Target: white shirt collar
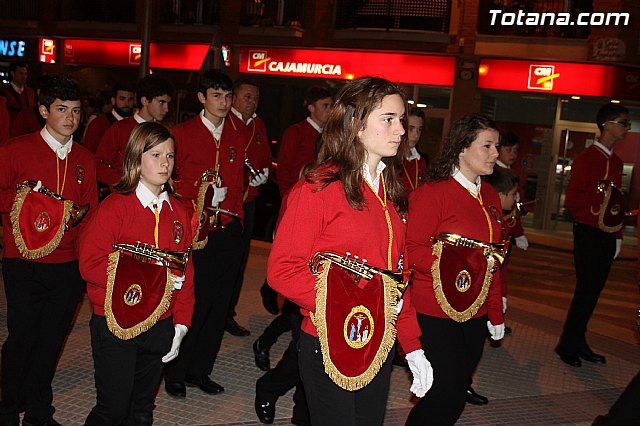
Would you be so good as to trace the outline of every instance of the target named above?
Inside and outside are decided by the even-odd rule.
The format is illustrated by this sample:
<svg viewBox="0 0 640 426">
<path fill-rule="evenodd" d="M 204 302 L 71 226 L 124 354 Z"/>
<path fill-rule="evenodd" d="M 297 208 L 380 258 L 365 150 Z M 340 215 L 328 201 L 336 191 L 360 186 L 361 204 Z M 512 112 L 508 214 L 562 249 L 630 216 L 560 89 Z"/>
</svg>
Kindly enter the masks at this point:
<svg viewBox="0 0 640 426">
<path fill-rule="evenodd" d="M 371 186 L 376 194 L 378 193 L 379 189 L 380 177 L 382 173 L 386 166 L 386 164 L 381 160 L 376 167 L 375 176 L 376 177 L 372 177 L 367 163 L 364 163 L 363 168 L 363 175 L 365 179 Z"/>
<path fill-rule="evenodd" d="M 595 145 L 605 152 L 607 155 L 611 156 L 613 152 L 612 151 L 612 150 L 608 148 L 601 143 L 597 140 L 594 142 L 594 146 Z"/>
<path fill-rule="evenodd" d="M 463 175 L 458 168 L 454 168 L 452 176 L 457 182 L 471 193 L 476 198 L 480 192 L 481 186 L 481 179 L 478 175 L 475 182 L 472 182 Z"/>
<path fill-rule="evenodd" d="M 135 192 L 137 197 L 144 208 L 150 208 L 153 212 L 153 206 L 155 203 L 158 207 L 158 212 L 162 211 L 163 202 L 166 202 L 173 211 L 167 191 L 160 193 L 158 197 L 141 182 L 139 182 Z"/>
<path fill-rule="evenodd" d="M 18 94 L 22 94 L 24 90 L 24 86 L 21 88 L 16 85 L 12 82 L 10 83 L 14 89 Z"/>
<path fill-rule="evenodd" d="M 243 122 L 247 125 L 255 118 L 256 118 L 257 114 L 255 113 L 245 122 L 243 118 L 242 114 L 233 107 L 232 106 L 231 111 L 235 116 L 236 116 Z"/>
<path fill-rule="evenodd" d="M 306 119 L 313 128 L 320 133 L 322 133 L 323 129 L 323 128 L 318 125 L 311 117 L 307 117 L 307 119 Z"/>
<path fill-rule="evenodd" d="M 201 119 L 203 123 L 208 130 L 213 133 L 213 137 L 214 136 L 216 140 L 220 140 L 222 134 L 225 121 L 225 119 L 223 119 L 219 127 L 216 128 L 214 124 L 208 119 L 205 117 L 204 113 L 204 109 L 203 109 L 200 114 Z"/>
<path fill-rule="evenodd" d="M 504 168 L 510 169 L 510 166 L 508 166 L 499 160 L 496 160 L 496 164 L 501 167 Z"/>
<path fill-rule="evenodd" d="M 406 160 L 409 161 L 415 160 L 419 160 L 421 157 L 416 148 L 415 147 L 411 147 L 406 157 Z"/>
<path fill-rule="evenodd" d="M 146 122 L 146 120 L 136 112 L 134 115 L 134 118 L 138 124 Z"/>
<path fill-rule="evenodd" d="M 73 136 L 70 137 L 68 141 L 64 144 L 62 144 L 59 142 L 50 134 L 45 125 L 40 133 L 43 138 L 47 144 L 60 159 L 63 161 L 71 150 L 73 143 Z"/>
<path fill-rule="evenodd" d="M 117 121 L 120 121 L 124 119 L 124 117 L 123 117 L 116 112 L 115 109 L 112 109 L 111 112 L 111 114 L 115 117 Z M 141 117 L 140 117 L 141 119 L 143 118 Z"/>
</svg>

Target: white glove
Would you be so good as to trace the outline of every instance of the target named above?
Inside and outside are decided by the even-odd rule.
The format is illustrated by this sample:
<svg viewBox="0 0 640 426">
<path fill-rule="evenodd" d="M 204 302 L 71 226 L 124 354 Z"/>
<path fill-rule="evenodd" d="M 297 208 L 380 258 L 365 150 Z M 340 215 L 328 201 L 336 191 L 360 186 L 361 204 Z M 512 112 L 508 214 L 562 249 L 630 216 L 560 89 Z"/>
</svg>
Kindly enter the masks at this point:
<svg viewBox="0 0 640 426">
<path fill-rule="evenodd" d="M 487 321 L 487 325 L 489 332 L 491 336 L 491 339 L 496 341 L 501 339 L 504 337 L 505 327 L 504 323 L 497 325 L 496 326 L 492 325 L 490 321 Z"/>
<path fill-rule="evenodd" d="M 506 313 L 507 309 L 507 297 L 502 297 L 502 308 L 503 316 Z"/>
<path fill-rule="evenodd" d="M 213 190 L 214 194 L 212 198 L 212 207 L 216 207 L 225 200 L 227 192 L 228 187 L 218 187 L 214 185 L 212 185 Z"/>
<path fill-rule="evenodd" d="M 622 243 L 622 239 L 616 239 L 616 246 L 615 253 L 613 259 L 615 260 L 618 256 L 620 254 Z"/>
<path fill-rule="evenodd" d="M 526 251 L 528 247 L 529 244 L 527 239 L 525 235 L 520 236 L 515 238 L 515 243 L 517 247 L 521 249 Z"/>
<path fill-rule="evenodd" d="M 172 275 L 173 282 L 174 284 L 173 289 L 172 291 L 181 289 L 186 277 L 184 276 L 186 275 L 178 276 Z"/>
<path fill-rule="evenodd" d="M 257 175 L 257 176 L 253 177 L 249 183 L 249 186 L 253 187 L 257 187 L 265 183 L 268 179 L 269 170 L 268 168 L 264 168 L 262 172 Z"/>
<path fill-rule="evenodd" d="M 413 375 L 413 382 L 410 388 L 410 391 L 420 398 L 424 397 L 433 384 L 433 370 L 431 364 L 426 358 L 422 349 L 418 349 L 406 355 L 406 359 L 408 362 L 409 367 Z"/>
<path fill-rule="evenodd" d="M 33 189 L 34 192 L 39 192 L 39 191 L 42 187 L 42 183 L 39 179 L 37 182 L 37 183 Z"/>
<path fill-rule="evenodd" d="M 396 306 L 394 308 L 396 312 L 397 315 L 399 315 L 402 310 L 403 306 L 404 299 L 400 299 Z"/>
<path fill-rule="evenodd" d="M 171 361 L 177 357 L 179 353 L 179 349 L 182 341 L 188 330 L 186 326 L 181 324 L 177 324 L 173 327 L 175 331 L 170 351 L 166 355 L 162 357 L 162 362 L 167 363 Z"/>
</svg>

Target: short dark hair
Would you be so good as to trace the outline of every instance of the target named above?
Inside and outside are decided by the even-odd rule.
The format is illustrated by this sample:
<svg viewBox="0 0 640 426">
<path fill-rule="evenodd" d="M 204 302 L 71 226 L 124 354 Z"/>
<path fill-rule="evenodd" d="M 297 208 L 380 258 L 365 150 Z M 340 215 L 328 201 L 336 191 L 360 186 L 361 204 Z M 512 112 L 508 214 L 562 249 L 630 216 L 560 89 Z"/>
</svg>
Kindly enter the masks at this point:
<svg viewBox="0 0 640 426">
<path fill-rule="evenodd" d="M 111 97 L 115 98 L 117 96 L 117 92 L 120 91 L 135 93 L 135 90 L 132 85 L 128 83 L 118 82 L 112 87 L 111 96 Z"/>
<path fill-rule="evenodd" d="M 424 120 L 425 118 L 425 113 L 423 109 L 415 107 L 411 107 L 409 111 L 409 116 L 414 116 L 420 118 Z"/>
<path fill-rule="evenodd" d="M 9 66 L 9 71 L 11 72 L 15 71 L 18 67 L 27 68 L 28 68 L 28 66 L 27 62 L 23 61 L 12 61 Z"/>
<path fill-rule="evenodd" d="M 596 123 L 600 131 L 602 132 L 604 127 L 605 122 L 613 120 L 623 114 L 629 114 L 629 110 L 624 106 L 620 104 L 609 103 L 602 106 L 598 111 L 596 117 Z"/>
<path fill-rule="evenodd" d="M 512 171 L 510 169 L 498 166 L 495 166 L 492 174 L 485 177 L 485 180 L 499 192 L 506 195 L 511 191 L 518 186 L 519 180 L 519 176 Z"/>
<path fill-rule="evenodd" d="M 139 80 L 136 89 L 136 97 L 137 105 L 142 106 L 141 98 L 144 97 L 150 102 L 156 97 L 166 95 L 173 96 L 174 89 L 171 83 L 167 80 L 155 74 L 150 74 Z"/>
<path fill-rule="evenodd" d="M 254 80 L 250 78 L 242 77 L 233 82 L 232 91 L 233 89 L 233 93 L 235 96 L 239 88 L 243 85 L 247 85 L 255 87 L 259 89 L 259 88 L 258 84 Z"/>
<path fill-rule="evenodd" d="M 518 137 L 515 133 L 510 130 L 501 134 L 500 145 L 501 146 L 505 147 L 509 147 L 517 145 L 521 142 L 520 141 Z"/>
<path fill-rule="evenodd" d="M 53 74 L 48 76 L 48 78 L 44 79 L 43 85 L 40 90 L 39 103 L 49 109 L 50 105 L 57 99 L 65 101 L 70 101 L 81 100 L 81 93 L 77 81 L 68 75 L 64 74 Z"/>
<path fill-rule="evenodd" d="M 333 97 L 330 91 L 326 87 L 320 86 L 312 86 L 307 89 L 305 96 L 304 105 L 306 107 L 313 104 L 319 100 L 327 98 L 331 98 Z"/>
<path fill-rule="evenodd" d="M 211 69 L 211 70 L 204 71 L 200 77 L 198 85 L 198 92 L 201 93 L 206 97 L 207 91 L 209 89 L 219 89 L 227 91 L 233 91 L 233 83 L 230 77 L 219 70 Z"/>
</svg>

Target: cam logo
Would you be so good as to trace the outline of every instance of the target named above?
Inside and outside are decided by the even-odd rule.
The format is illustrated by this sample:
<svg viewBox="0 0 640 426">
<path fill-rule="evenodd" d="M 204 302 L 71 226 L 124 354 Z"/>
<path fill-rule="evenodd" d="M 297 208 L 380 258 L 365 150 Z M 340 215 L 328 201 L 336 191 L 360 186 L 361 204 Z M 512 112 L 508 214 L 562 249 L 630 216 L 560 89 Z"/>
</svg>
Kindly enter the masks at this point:
<svg viewBox="0 0 640 426">
<path fill-rule="evenodd" d="M 130 44 L 129 47 L 129 64 L 140 64 L 141 54 L 141 45 L 139 44 Z"/>
<path fill-rule="evenodd" d="M 266 72 L 267 63 L 272 59 L 268 55 L 268 51 L 256 50 L 249 50 L 248 67 L 248 71 L 262 72 Z"/>
<path fill-rule="evenodd" d="M 556 78 L 560 77 L 560 73 L 555 73 L 555 66 L 549 65 L 530 65 L 528 83 L 528 88 L 535 90 L 545 90 L 549 91 L 553 90 L 553 83 Z"/>
</svg>

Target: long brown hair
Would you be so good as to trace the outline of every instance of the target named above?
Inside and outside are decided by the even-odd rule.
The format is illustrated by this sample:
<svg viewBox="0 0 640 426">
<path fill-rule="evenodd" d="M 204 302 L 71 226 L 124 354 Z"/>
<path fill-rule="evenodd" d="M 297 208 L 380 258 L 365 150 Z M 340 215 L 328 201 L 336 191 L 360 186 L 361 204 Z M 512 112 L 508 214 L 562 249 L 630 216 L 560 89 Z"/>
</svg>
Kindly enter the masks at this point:
<svg viewBox="0 0 640 426">
<path fill-rule="evenodd" d="M 122 176 L 117 184 L 112 188 L 116 191 L 123 194 L 129 194 L 134 192 L 137 188 L 141 173 L 142 154 L 147 151 L 163 143 L 168 140 L 171 140 L 175 148 L 175 138 L 167 127 L 157 122 L 145 122 L 136 125 L 129 138 L 125 151 Z M 175 195 L 175 190 L 171 176 L 164 185 L 163 189 L 171 195 Z"/>
<path fill-rule="evenodd" d="M 448 179 L 453 171 L 454 167 L 459 167 L 459 156 L 462 151 L 470 146 L 482 130 L 495 130 L 499 132 L 497 124 L 489 118 L 481 114 L 466 114 L 453 124 L 448 135 L 443 144 L 437 157 L 427 172 L 427 181 L 440 181 Z"/>
<path fill-rule="evenodd" d="M 397 85 L 379 77 L 361 77 L 345 85 L 338 94 L 331 113 L 323 130 L 320 149 L 315 162 L 305 177 L 308 182 L 322 184 L 320 190 L 336 180 L 341 181 L 347 201 L 354 209 L 361 210 L 366 204 L 363 194 L 364 180 L 362 169 L 366 159 L 366 149 L 358 137 L 358 133 L 365 128 L 367 119 L 371 112 L 380 105 L 385 97 L 391 95 L 400 95 L 406 108 L 406 98 L 403 90 Z M 383 172 L 387 195 L 400 212 L 405 212 L 407 207 L 407 194 L 400 182 L 398 172 L 408 148 L 406 133 L 402 137 L 400 146 L 396 156 L 381 159 L 387 165 Z"/>
</svg>

